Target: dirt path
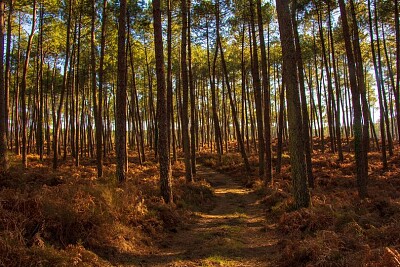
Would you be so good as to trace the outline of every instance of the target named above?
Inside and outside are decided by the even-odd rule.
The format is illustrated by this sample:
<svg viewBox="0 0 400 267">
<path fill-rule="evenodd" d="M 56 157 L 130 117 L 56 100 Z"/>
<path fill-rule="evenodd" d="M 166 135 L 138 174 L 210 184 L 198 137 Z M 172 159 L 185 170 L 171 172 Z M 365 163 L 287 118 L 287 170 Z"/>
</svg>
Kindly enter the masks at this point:
<svg viewBox="0 0 400 267">
<path fill-rule="evenodd" d="M 197 178 L 208 180 L 214 189 L 216 196 L 214 209 L 204 213 L 199 212 L 194 214 L 194 222 L 186 229 L 179 229 L 177 233 L 171 233 L 161 249 L 153 254 L 141 259 L 138 266 L 273 266 L 272 254 L 276 241 L 266 230 L 265 216 L 261 204 L 257 202 L 258 197 L 253 190 L 244 187 L 237 181 L 226 175 L 204 167 L 198 167 Z"/>
</svg>

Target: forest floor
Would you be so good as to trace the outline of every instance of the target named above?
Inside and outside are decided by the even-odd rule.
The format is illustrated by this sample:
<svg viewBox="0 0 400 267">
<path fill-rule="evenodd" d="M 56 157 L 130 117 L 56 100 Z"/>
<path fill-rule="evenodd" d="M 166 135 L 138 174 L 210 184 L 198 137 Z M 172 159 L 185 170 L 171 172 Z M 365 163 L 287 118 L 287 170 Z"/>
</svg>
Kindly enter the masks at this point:
<svg viewBox="0 0 400 267">
<path fill-rule="evenodd" d="M 207 211 L 193 212 L 191 220 L 183 229 L 179 229 L 174 233 L 169 234 L 161 244 L 161 248 L 146 255 L 136 256 L 135 261 L 138 266 L 272 266 L 273 259 L 276 249 L 277 239 L 273 232 L 265 234 L 266 228 L 265 211 L 261 202 L 261 197 L 254 189 L 245 187 L 237 178 L 224 174 L 203 166 L 198 166 L 197 175 L 197 180 L 205 180 L 211 184 L 215 195 L 213 207 Z"/>
<path fill-rule="evenodd" d="M 217 155 L 206 150 L 198 154 L 198 168 L 195 183 L 185 183 L 183 162 L 179 161 L 172 165 L 174 204 L 165 204 L 160 196 L 158 166 L 149 150 L 146 162 L 140 164 L 135 154 L 130 155 L 127 182 L 118 185 L 115 178 L 115 161 L 112 155 L 104 160 L 104 177 L 97 178 L 94 160 L 89 157 L 83 158 L 80 166 L 76 167 L 71 157 L 61 163 L 57 170 L 52 170 L 50 156 L 41 162 L 37 155 L 28 155 L 29 168 L 21 166 L 21 156 L 10 155 L 10 170 L 0 175 L 0 266 L 171 266 L 391 266 L 400 266 L 400 147 L 396 146 L 394 154 L 389 160 L 387 169 L 383 171 L 379 151 L 369 152 L 369 194 L 367 199 L 360 199 L 357 194 L 354 155 L 346 151 L 344 161 L 340 162 L 333 153 L 314 150 L 312 159 L 315 188 L 310 189 L 312 205 L 308 208 L 294 209 L 289 158 L 287 153 L 282 154 L 282 169 L 280 173 L 274 172 L 274 182 L 266 187 L 258 174 L 256 154 L 250 155 L 251 173 L 245 173 L 240 155 L 233 146 L 229 153 L 225 153 L 219 160 Z"/>
</svg>

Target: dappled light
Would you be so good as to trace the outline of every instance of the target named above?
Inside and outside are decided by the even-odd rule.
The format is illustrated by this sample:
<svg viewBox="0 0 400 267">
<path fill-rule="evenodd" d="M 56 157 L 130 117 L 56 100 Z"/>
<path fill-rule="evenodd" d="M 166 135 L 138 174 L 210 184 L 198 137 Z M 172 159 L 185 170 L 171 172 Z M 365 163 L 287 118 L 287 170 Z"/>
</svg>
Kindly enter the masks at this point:
<svg viewBox="0 0 400 267">
<path fill-rule="evenodd" d="M 0 0 L 0 267 L 40 266 L 218 267 L 274 267 L 331 266 L 400 267 L 400 23 L 399 0 L 328 0 L 324 1 L 246 0 Z"/>
<path fill-rule="evenodd" d="M 215 189 L 215 194 L 217 195 L 221 194 L 222 195 L 229 194 L 233 195 L 230 197 L 235 197 L 235 195 L 243 195 L 251 193 L 249 192 L 251 191 L 241 188 L 224 188 L 220 189 Z"/>
</svg>

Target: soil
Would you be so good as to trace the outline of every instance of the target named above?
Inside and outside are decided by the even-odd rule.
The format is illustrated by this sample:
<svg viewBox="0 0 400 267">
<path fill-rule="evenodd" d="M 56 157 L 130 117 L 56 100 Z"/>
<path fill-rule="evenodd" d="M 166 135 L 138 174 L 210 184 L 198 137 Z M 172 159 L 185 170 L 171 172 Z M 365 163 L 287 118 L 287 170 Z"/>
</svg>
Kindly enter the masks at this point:
<svg viewBox="0 0 400 267">
<path fill-rule="evenodd" d="M 211 210 L 204 212 L 193 212 L 191 223 L 182 228 L 176 229 L 165 239 L 157 250 L 150 252 L 146 255 L 137 255 L 131 262 L 133 266 L 272 266 L 275 258 L 277 239 L 272 231 L 268 233 L 265 213 L 260 202 L 260 197 L 253 189 L 244 187 L 238 179 L 199 165 L 197 172 L 197 179 L 204 179 L 210 183 L 214 190 L 215 196 L 215 204 Z"/>
</svg>

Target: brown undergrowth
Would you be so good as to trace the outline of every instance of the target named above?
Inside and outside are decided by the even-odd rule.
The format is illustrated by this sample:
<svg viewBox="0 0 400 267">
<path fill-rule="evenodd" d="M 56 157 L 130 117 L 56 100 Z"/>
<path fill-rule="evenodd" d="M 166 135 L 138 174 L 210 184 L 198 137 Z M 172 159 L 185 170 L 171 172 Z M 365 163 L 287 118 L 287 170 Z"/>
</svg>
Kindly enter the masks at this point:
<svg viewBox="0 0 400 267">
<path fill-rule="evenodd" d="M 315 188 L 311 190 L 312 207 L 295 211 L 291 194 L 289 154 L 283 154 L 281 174 L 274 173 L 274 182 L 266 188 L 258 175 L 256 154 L 249 157 L 253 172 L 245 174 L 240 155 L 233 145 L 230 153 L 224 154 L 219 162 L 218 156 L 204 150 L 199 156 L 198 162 L 222 173 L 206 170 L 203 176 L 214 182 L 215 194 L 207 182 L 201 181 L 188 185 L 184 181 L 184 165 L 178 161 L 173 168 L 175 205 L 165 205 L 159 196 L 157 164 L 151 160 L 140 166 L 132 155 L 127 182 L 122 186 L 115 183 L 113 158 L 105 159 L 105 176 L 97 180 L 94 160 L 84 160 L 81 167 L 76 167 L 71 163 L 65 163 L 55 172 L 50 167 L 50 161 L 41 162 L 35 157 L 29 157 L 30 167 L 25 171 L 19 163 L 21 158 L 12 157 L 11 170 L 7 175 L 2 175 L 0 181 L 0 266 L 81 266 L 136 265 L 179 266 L 261 266 L 257 263 L 268 262 L 269 266 L 400 266 L 400 235 L 398 226 L 400 222 L 400 149 L 396 147 L 394 156 L 389 159 L 389 169 L 383 171 L 379 153 L 373 152 L 369 154 L 369 198 L 362 200 L 358 199 L 355 177 L 354 156 L 346 151 L 344 162 L 339 162 L 334 154 L 317 150 L 313 151 L 313 171 L 315 178 Z M 219 251 L 215 246 L 222 232 L 226 234 Z M 238 240 L 231 248 L 232 253 L 226 251 L 227 240 Z M 265 210 L 264 216 L 259 205 L 249 205 L 254 202 L 262 204 Z M 247 194 L 233 194 L 232 189 L 239 189 Z M 242 212 L 250 213 L 249 217 L 241 216 Z M 203 247 L 205 240 L 209 240 L 210 244 Z M 234 218 L 227 215 L 232 210 Z M 257 222 L 248 221 L 257 217 Z M 267 252 L 268 258 L 262 258 Z"/>
<path fill-rule="evenodd" d="M 218 163 L 218 156 L 203 152 L 201 161 L 205 164 L 222 172 L 230 173 L 239 176 L 246 177 L 247 183 L 260 188 L 259 192 L 265 195 L 263 201 L 267 219 L 266 234 L 273 232 L 280 238 L 275 248 L 277 256 L 276 265 L 281 266 L 400 266 L 400 156 L 400 150 L 397 146 L 393 157 L 389 159 L 387 170 L 383 170 L 379 152 L 369 152 L 369 195 L 367 199 L 360 200 L 357 194 L 354 157 L 352 153 L 344 152 L 345 158 L 343 162 L 339 162 L 336 155 L 328 152 L 322 153 L 316 149 L 313 154 L 313 171 L 315 178 L 315 188 L 311 189 L 312 207 L 295 211 L 291 194 L 291 186 L 289 156 L 284 154 L 281 174 L 274 173 L 274 182 L 269 188 L 265 188 L 257 175 L 257 159 L 250 157 L 253 170 L 249 175 L 245 175 L 241 163 L 241 156 L 236 152 L 227 154 L 222 156 L 222 161 Z"/>
<path fill-rule="evenodd" d="M 36 157 L 29 157 L 29 167 L 25 169 L 19 164 L 20 158 L 12 155 L 10 172 L 0 176 L 0 266 L 109 266 L 119 264 L 127 254 L 133 256 L 152 249 L 169 231 L 174 231 L 188 219 L 189 208 L 210 205 L 213 194 L 208 184 L 203 181 L 187 185 L 182 181 L 183 165 L 178 163 L 173 167 L 175 205 L 166 205 L 159 196 L 158 167 L 154 161 L 149 161 L 142 165 L 137 164 L 132 156 L 126 184 L 120 185 L 116 183 L 114 175 L 115 166 L 110 159 L 105 160 L 104 177 L 97 180 L 95 167 L 92 160 L 84 160 L 79 168 L 70 163 L 62 164 L 57 172 L 51 169 L 49 161 L 40 162 Z"/>
</svg>

